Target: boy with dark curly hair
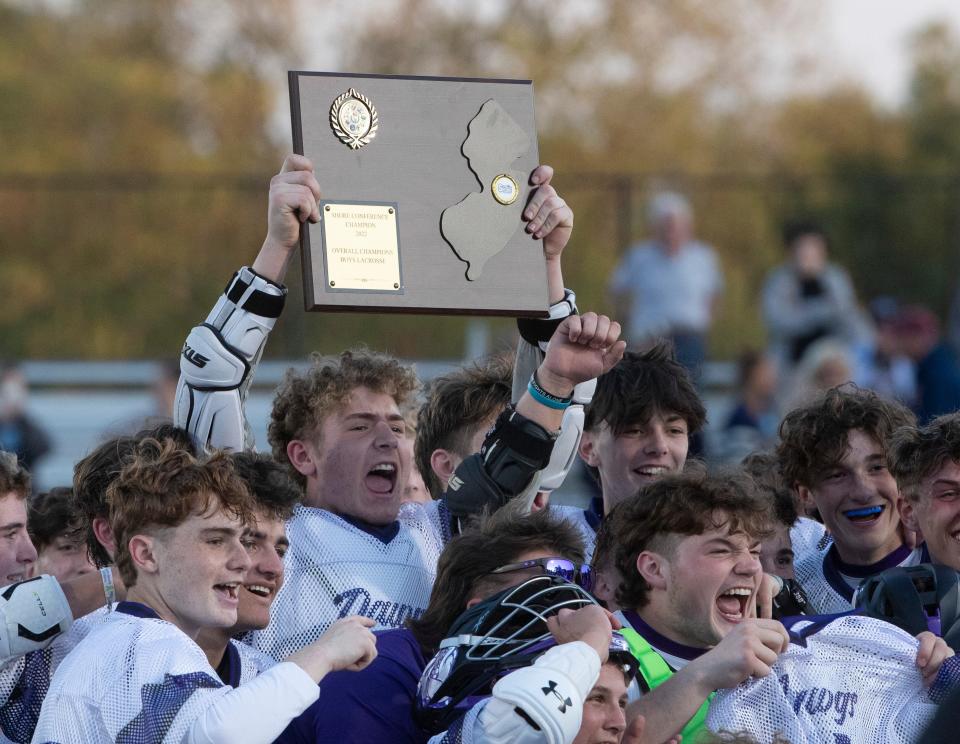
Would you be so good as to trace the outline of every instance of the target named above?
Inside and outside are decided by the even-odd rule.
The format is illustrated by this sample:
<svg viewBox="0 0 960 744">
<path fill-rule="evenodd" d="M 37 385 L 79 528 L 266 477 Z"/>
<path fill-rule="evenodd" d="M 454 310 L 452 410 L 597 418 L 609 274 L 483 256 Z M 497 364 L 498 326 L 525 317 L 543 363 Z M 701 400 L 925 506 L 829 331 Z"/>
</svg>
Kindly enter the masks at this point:
<svg viewBox="0 0 960 744">
<path fill-rule="evenodd" d="M 681 732 L 684 741 L 698 741 L 703 732 L 709 698 L 715 690 L 734 687 L 753 675 L 765 675 L 788 643 L 786 630 L 778 621 L 756 618 L 757 598 L 763 574 L 759 558 L 761 541 L 771 533 L 773 517 L 770 500 L 757 493 L 752 479 L 742 473 L 707 474 L 702 468 L 681 474 L 664 476 L 615 508 L 601 526 L 594 563 L 613 567 L 616 599 L 624 635 L 640 664 L 641 700 L 630 708 L 629 717 L 644 714 L 649 741 L 664 741 Z"/>
<path fill-rule="evenodd" d="M 854 591 L 863 579 L 896 565 L 915 565 L 923 560 L 923 548 L 912 549 L 904 544 L 897 502 L 900 492 L 888 466 L 888 448 L 895 429 L 915 423 L 914 415 L 900 403 L 880 398 L 874 393 L 851 386 L 830 389 L 812 402 L 788 413 L 781 425 L 777 454 L 785 483 L 795 489 L 807 510 L 817 510 L 833 540 L 824 540 L 815 548 L 797 556 L 795 574 L 808 597 L 812 612 L 823 614 L 850 611 Z"/>
</svg>

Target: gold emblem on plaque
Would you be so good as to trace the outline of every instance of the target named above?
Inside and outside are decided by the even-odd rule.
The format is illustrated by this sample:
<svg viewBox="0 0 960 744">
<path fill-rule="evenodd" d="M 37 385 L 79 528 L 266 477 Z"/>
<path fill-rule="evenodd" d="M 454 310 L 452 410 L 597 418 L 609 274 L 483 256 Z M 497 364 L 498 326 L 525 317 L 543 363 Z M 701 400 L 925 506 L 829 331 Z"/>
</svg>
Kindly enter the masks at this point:
<svg viewBox="0 0 960 744">
<path fill-rule="evenodd" d="M 496 176 L 491 183 L 491 192 L 496 201 L 503 205 L 510 205 L 518 198 L 520 191 L 518 183 L 509 174 L 503 173 Z"/>
<path fill-rule="evenodd" d="M 339 139 L 352 149 L 357 149 L 369 143 L 376 135 L 378 128 L 378 114 L 371 100 L 351 87 L 335 99 L 330 110 L 330 121 L 332 129 Z"/>
</svg>

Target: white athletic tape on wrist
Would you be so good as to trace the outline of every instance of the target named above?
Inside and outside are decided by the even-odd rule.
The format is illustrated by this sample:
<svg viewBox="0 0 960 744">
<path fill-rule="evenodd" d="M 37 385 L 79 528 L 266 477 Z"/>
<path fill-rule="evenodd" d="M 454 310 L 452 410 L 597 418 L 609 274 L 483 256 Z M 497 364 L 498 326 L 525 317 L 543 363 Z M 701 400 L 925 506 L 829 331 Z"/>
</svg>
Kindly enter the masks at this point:
<svg viewBox="0 0 960 744">
<path fill-rule="evenodd" d="M 575 293 L 571 290 L 565 289 L 564 298 L 548 307 L 548 319 L 552 321 L 562 320 L 571 315 L 577 314 L 576 297 Z M 540 349 L 545 353 L 550 340 L 539 342 Z"/>
<path fill-rule="evenodd" d="M 111 567 L 102 567 L 100 570 L 101 579 L 103 586 L 105 598 L 105 603 L 108 611 L 112 610 L 113 606 L 116 601 L 116 592 Z"/>
</svg>

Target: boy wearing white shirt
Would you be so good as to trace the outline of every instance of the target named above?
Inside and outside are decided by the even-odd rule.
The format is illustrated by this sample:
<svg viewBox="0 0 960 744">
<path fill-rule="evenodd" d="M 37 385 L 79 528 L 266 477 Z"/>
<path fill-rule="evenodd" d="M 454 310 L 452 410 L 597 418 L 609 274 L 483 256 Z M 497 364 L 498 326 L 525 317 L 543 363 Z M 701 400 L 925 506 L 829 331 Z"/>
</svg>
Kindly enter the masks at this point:
<svg viewBox="0 0 960 744">
<path fill-rule="evenodd" d="M 203 627 L 229 627 L 237 622 L 238 594 L 251 561 L 240 539 L 254 503 L 227 456 L 219 453 L 202 462 L 168 444 L 153 458 L 135 458 L 108 490 L 112 527 L 117 546 L 117 564 L 128 589 L 126 601 L 78 645 L 57 670 L 42 709 L 34 740 L 60 742 L 269 742 L 318 696 L 317 682 L 332 669 L 361 668 L 376 655 L 369 621 L 352 617 L 341 621 L 316 642 L 237 689 L 223 683 L 194 639 Z"/>
</svg>

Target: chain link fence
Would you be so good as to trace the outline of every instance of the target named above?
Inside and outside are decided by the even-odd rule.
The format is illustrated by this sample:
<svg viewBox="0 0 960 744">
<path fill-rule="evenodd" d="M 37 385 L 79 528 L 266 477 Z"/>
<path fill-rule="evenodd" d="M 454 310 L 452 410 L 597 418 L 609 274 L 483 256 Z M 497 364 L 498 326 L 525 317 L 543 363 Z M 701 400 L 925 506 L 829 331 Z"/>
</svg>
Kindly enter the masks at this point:
<svg viewBox="0 0 960 744">
<path fill-rule="evenodd" d="M 20 358 L 153 359 L 176 356 L 185 330 L 203 317 L 235 267 L 254 258 L 265 232 L 267 175 L 231 175 L 65 174 L 0 176 L 0 278 L 6 291 L 6 310 L 0 320 L 0 355 Z M 960 174 L 889 174 L 852 169 L 835 174 L 637 174 L 588 172 L 559 174 L 555 185 L 576 211 L 576 229 L 564 258 L 566 282 L 578 291 L 581 307 L 610 312 L 605 290 L 607 279 L 625 247 L 645 235 L 645 200 L 659 187 L 685 192 L 694 206 L 697 236 L 718 248 L 726 276 L 726 290 L 711 338 L 712 357 L 730 360 L 745 346 L 760 346 L 764 339 L 757 299 L 764 275 L 784 258 L 779 235 L 782 222 L 789 217 L 815 216 L 832 235 L 831 256 L 849 270 L 863 302 L 882 293 L 928 304 L 944 316 L 954 293 L 960 253 Z M 459 358 L 478 349 L 478 337 L 496 349 L 509 345 L 513 327 L 509 320 L 483 320 L 478 334 L 476 320 L 447 317 L 302 313 L 299 267 L 295 264 L 288 279 L 291 295 L 268 352 L 277 357 L 298 358 L 312 350 L 332 352 L 361 342 L 409 358 Z"/>
</svg>

